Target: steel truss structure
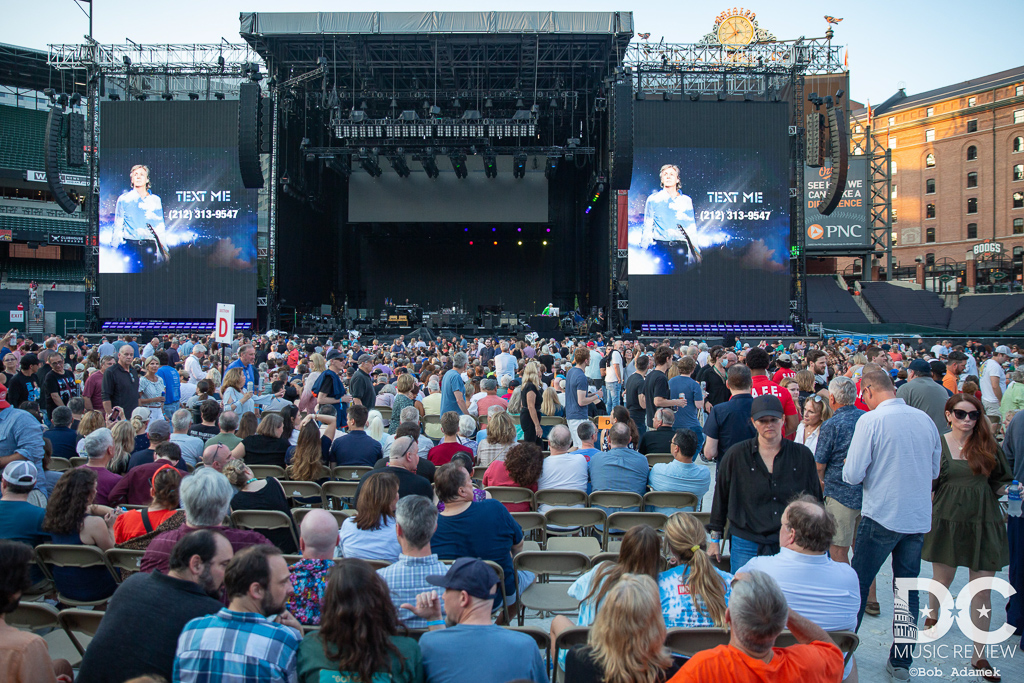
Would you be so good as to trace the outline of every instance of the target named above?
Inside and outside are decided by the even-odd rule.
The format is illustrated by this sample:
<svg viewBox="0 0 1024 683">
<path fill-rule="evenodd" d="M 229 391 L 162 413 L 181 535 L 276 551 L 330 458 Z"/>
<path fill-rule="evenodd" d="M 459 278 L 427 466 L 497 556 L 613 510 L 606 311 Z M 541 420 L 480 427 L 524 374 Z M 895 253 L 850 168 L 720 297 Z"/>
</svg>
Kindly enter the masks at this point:
<svg viewBox="0 0 1024 683">
<path fill-rule="evenodd" d="M 870 124 L 865 129 L 866 150 L 869 166 L 871 253 L 865 257 L 862 277 L 870 278 L 872 257 L 885 259 L 885 280 L 893 280 L 893 269 L 892 238 L 893 229 L 892 202 L 892 167 L 891 150 L 874 138 Z"/>
</svg>

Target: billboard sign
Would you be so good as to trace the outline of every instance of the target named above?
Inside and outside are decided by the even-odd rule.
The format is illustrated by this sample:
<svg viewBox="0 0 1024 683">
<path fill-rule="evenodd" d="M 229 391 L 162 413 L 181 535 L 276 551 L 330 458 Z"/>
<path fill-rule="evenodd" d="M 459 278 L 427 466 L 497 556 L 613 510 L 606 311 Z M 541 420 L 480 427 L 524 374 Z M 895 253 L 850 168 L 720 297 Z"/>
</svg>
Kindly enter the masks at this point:
<svg viewBox="0 0 1024 683">
<path fill-rule="evenodd" d="M 831 165 L 828 161 L 820 168 L 804 167 L 804 223 L 806 252 L 810 253 L 836 250 L 862 253 L 870 248 L 871 242 L 870 213 L 870 193 L 867 156 L 850 156 L 846 188 L 837 209 L 830 215 L 826 216 L 819 213 L 816 207 L 826 193 L 831 173 Z"/>
</svg>

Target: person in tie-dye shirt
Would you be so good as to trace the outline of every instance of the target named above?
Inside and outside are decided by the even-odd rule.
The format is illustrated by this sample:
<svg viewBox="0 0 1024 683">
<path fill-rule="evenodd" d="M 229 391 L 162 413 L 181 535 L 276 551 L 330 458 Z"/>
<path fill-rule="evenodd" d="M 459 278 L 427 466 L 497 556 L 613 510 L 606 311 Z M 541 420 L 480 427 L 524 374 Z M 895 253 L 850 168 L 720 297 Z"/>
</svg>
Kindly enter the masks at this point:
<svg viewBox="0 0 1024 683">
<path fill-rule="evenodd" d="M 300 529 L 300 548 L 304 558 L 291 566 L 291 579 L 294 595 L 286 607 L 303 625 L 320 625 L 321 604 L 329 573 L 334 566 L 333 558 L 338 541 L 339 526 L 334 516 L 325 510 L 313 509 L 303 518 Z"/>
<path fill-rule="evenodd" d="M 658 583 L 662 609 L 666 627 L 725 627 L 725 612 L 731 593 L 732 575 L 717 569 L 712 563 L 707 551 L 705 528 L 696 517 L 688 513 L 678 512 L 669 517 L 665 527 L 665 537 L 676 566 L 659 574 Z"/>
</svg>

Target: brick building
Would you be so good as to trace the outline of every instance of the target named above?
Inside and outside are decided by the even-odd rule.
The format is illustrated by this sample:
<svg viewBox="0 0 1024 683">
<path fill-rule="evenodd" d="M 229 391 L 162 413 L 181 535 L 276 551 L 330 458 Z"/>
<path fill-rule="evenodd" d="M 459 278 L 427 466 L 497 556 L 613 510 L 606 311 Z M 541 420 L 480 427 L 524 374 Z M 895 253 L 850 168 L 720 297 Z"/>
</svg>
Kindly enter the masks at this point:
<svg viewBox="0 0 1024 683">
<path fill-rule="evenodd" d="M 1021 291 L 1024 257 L 1024 66 L 908 97 L 903 90 L 871 111 L 871 133 L 876 142 L 892 152 L 893 261 L 895 278 L 921 280 L 922 265 L 930 274 L 941 272 L 955 276 L 952 284 L 978 291 Z M 868 109 L 860 109 L 851 116 L 851 139 L 855 154 L 864 149 L 868 120 Z"/>
</svg>

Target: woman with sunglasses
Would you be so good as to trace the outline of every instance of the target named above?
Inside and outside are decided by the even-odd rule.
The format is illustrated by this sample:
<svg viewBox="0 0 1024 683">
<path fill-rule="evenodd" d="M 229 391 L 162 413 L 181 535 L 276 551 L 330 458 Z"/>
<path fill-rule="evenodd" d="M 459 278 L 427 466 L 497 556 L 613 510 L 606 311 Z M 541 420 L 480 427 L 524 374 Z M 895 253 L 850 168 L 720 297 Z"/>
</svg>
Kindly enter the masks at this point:
<svg viewBox="0 0 1024 683">
<path fill-rule="evenodd" d="M 795 436 L 795 441 L 804 445 L 814 453 L 819 435 L 821 425 L 832 416 L 832 411 L 827 398 L 819 394 L 813 394 L 806 399 L 803 405 L 803 417 L 797 428 Z"/>
<path fill-rule="evenodd" d="M 972 395 L 960 393 L 950 397 L 945 406 L 945 416 L 951 430 L 943 436 L 940 472 L 933 485 L 932 529 L 924 538 L 921 558 L 933 564 L 933 578 L 948 588 L 954 579 L 957 567 L 968 567 L 970 581 L 980 578 L 991 578 L 1009 563 L 1007 532 L 998 498 L 1004 494 L 1013 478 L 1005 456 L 995 440 L 981 402 Z M 989 591 L 983 590 L 971 602 L 971 615 L 985 614 L 974 619 L 975 625 L 983 631 L 989 631 L 991 600 Z M 972 668 L 985 670 L 984 680 L 993 681 L 1000 680 L 982 654 L 984 646 L 976 642 Z M 926 617 L 925 629 L 935 626 L 940 607 L 937 597 L 932 593 L 929 604 L 931 617 Z"/>
</svg>

